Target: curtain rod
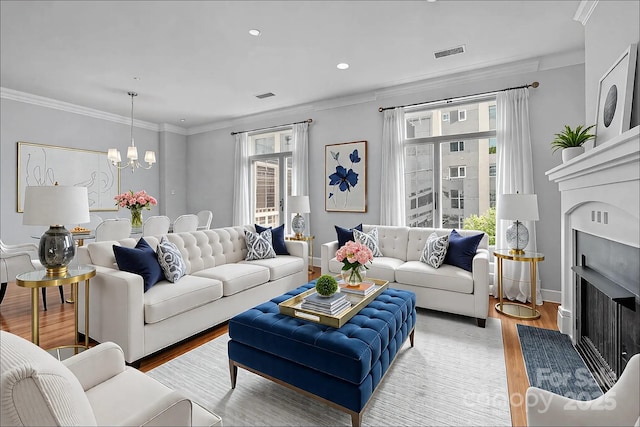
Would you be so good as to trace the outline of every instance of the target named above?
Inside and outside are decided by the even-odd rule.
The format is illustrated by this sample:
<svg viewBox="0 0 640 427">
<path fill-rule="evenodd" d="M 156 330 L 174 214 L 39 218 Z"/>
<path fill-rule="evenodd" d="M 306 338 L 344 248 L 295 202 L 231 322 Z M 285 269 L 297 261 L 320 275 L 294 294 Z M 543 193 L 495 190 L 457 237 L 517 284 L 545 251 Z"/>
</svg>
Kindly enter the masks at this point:
<svg viewBox="0 0 640 427">
<path fill-rule="evenodd" d="M 314 121 L 311 119 L 307 119 L 307 120 L 285 124 L 256 129 L 248 130 L 244 131 L 232 132 L 231 133 L 232 136 L 240 133 L 247 132 L 253 132 L 263 130 L 273 129 L 296 124 L 307 123 L 311 124 Z"/>
<path fill-rule="evenodd" d="M 405 105 L 401 105 L 392 107 L 379 107 L 379 113 L 389 109 L 410 107 L 428 104 L 431 103 L 444 101 L 448 101 L 456 99 L 476 96 L 494 93 L 504 91 L 525 88 L 531 87 L 536 88 L 539 86 L 539 82 L 535 81 L 533 83 L 516 87 L 513 87 L 500 90 L 478 93 L 459 97 L 455 97 L 447 98 L 431 101 L 417 103 Z"/>
</svg>

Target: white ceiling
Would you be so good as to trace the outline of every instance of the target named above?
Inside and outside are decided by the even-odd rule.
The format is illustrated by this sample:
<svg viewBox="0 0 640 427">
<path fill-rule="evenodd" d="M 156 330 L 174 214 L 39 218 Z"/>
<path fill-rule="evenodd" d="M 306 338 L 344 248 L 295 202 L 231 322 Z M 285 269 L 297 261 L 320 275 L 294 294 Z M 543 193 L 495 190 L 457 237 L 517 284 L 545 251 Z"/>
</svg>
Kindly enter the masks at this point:
<svg viewBox="0 0 640 427">
<path fill-rule="evenodd" d="M 130 113 L 130 89 L 139 93 L 135 101 L 135 119 L 190 128 L 276 109 L 320 101 L 526 59 L 584 50 L 584 29 L 573 17 L 581 2 L 532 0 L 527 1 L 441 0 L 436 2 L 418 1 L 0 1 L 1 32 L 0 86 L 127 117 Z M 466 54 L 435 60 L 432 52 L 465 44 Z M 254 96 L 271 91 L 277 96 L 261 100 Z M 352 65 L 344 72 L 335 67 L 341 61 Z M 256 38 L 247 33 L 253 27 L 263 32 Z"/>
</svg>

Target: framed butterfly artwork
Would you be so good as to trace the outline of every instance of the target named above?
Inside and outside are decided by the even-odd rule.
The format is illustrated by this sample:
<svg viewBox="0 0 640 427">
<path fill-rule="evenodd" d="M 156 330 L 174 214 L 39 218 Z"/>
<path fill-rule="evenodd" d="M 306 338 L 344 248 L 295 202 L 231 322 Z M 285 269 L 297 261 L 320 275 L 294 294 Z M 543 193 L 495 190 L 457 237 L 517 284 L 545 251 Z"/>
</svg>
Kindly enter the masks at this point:
<svg viewBox="0 0 640 427">
<path fill-rule="evenodd" d="M 367 212 L 367 141 L 357 141 L 353 142 L 325 145 L 325 210 L 329 212 Z"/>
</svg>

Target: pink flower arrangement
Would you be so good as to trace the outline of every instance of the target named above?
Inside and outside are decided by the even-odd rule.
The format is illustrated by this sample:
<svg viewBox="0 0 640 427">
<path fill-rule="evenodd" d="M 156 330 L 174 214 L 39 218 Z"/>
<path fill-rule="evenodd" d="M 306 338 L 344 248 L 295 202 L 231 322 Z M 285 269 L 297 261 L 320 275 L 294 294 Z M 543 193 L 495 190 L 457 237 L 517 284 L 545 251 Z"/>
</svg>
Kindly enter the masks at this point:
<svg viewBox="0 0 640 427">
<path fill-rule="evenodd" d="M 153 197 L 149 195 L 143 190 L 139 191 L 135 193 L 131 190 L 127 191 L 114 197 L 117 206 L 129 209 L 135 210 L 139 210 L 143 208 L 150 209 L 150 205 L 157 205 L 157 200 Z"/>
<path fill-rule="evenodd" d="M 365 245 L 361 243 L 352 241 L 348 241 L 345 245 L 338 249 L 336 253 L 336 259 L 344 264 L 342 270 L 350 270 L 357 269 L 361 266 L 368 269 L 369 268 L 365 265 L 373 260 L 373 255 L 371 250 Z"/>
</svg>

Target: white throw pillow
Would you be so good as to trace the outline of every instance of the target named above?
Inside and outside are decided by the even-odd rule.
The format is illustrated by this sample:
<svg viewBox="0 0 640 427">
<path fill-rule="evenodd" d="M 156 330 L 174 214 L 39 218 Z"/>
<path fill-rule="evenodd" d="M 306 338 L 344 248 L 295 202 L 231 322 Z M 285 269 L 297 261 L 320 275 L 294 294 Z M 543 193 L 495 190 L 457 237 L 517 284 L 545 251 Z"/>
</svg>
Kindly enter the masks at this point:
<svg viewBox="0 0 640 427">
<path fill-rule="evenodd" d="M 157 255 L 159 263 L 167 280 L 173 283 L 177 282 L 182 277 L 186 274 L 186 265 L 182 256 L 177 246 L 168 240 L 163 236 L 157 247 Z"/>
<path fill-rule="evenodd" d="M 272 236 L 271 229 L 267 229 L 260 233 L 255 233 L 248 230 L 244 230 L 248 252 L 246 257 L 246 261 L 273 258 L 276 256 L 272 243 Z"/>
<path fill-rule="evenodd" d="M 439 236 L 434 231 L 427 239 L 420 258 L 420 261 L 429 265 L 435 268 L 439 268 L 444 261 L 448 247 L 449 235 Z"/>
<path fill-rule="evenodd" d="M 365 233 L 353 228 L 353 232 L 355 241 L 360 243 L 368 247 L 371 251 L 374 257 L 382 257 L 383 255 L 379 249 L 378 240 L 378 230 L 374 226 L 369 233 Z"/>
</svg>

